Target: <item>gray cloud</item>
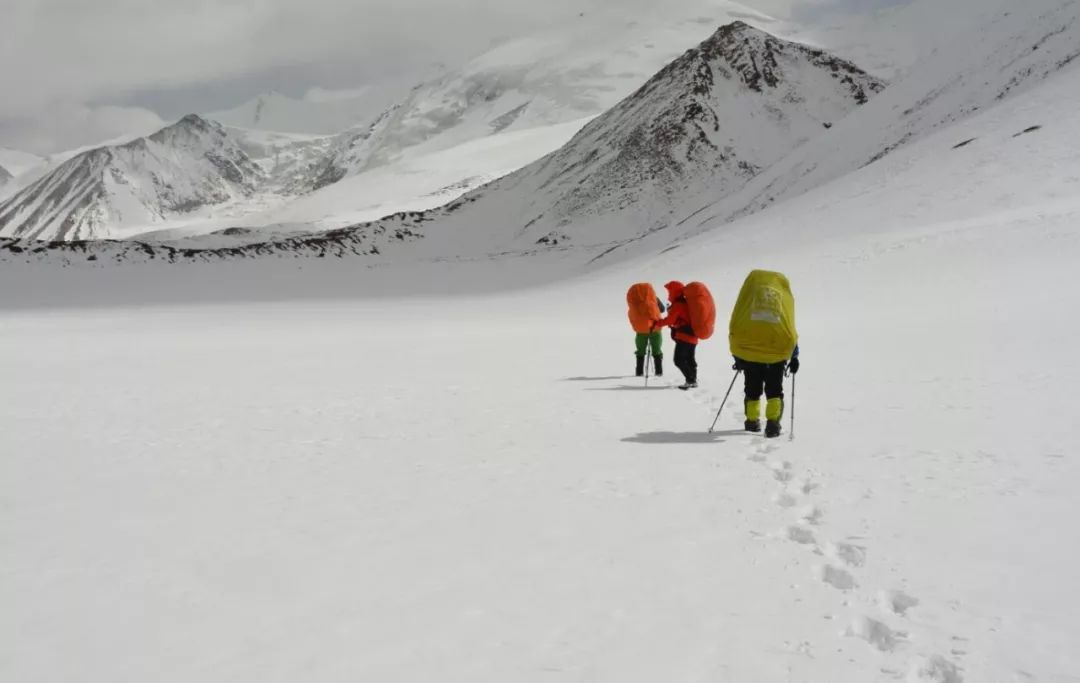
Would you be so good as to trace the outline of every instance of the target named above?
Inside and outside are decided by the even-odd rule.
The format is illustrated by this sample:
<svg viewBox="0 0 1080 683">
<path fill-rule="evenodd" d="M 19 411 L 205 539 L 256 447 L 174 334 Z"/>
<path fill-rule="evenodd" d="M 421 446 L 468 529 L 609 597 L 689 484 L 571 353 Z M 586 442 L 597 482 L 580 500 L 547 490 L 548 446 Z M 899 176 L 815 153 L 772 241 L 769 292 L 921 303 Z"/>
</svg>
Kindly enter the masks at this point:
<svg viewBox="0 0 1080 683">
<path fill-rule="evenodd" d="M 122 137 L 127 138 L 151 133 L 163 126 L 164 122 L 156 112 L 140 107 L 116 106 L 111 105 L 91 106 L 73 103 L 66 103 L 44 108 L 31 114 L 13 116 L 0 120 L 0 147 L 9 147 L 44 156 L 59 151 L 68 150 L 90 144 L 98 144 Z"/>
<path fill-rule="evenodd" d="M 148 123 L 154 113 L 170 118 L 189 111 L 206 111 L 232 106 L 263 90 L 276 89 L 296 96 L 312 86 L 347 87 L 402 76 L 436 62 L 456 63 L 502 40 L 556 26 L 584 12 L 611 12 L 614 17 L 657 6 L 655 0 L 7 0 L 0 11 L 0 64 L 20 66 L 0 69 L 0 143 L 41 152 L 115 136 L 133 121 Z M 854 0 L 742 0 L 747 5 L 784 16 L 800 4 L 854 4 Z M 668 0 L 704 8 L 711 0 Z"/>
<path fill-rule="evenodd" d="M 650 5 L 650 0 L 184 0 L 7 0 L 0 8 L 0 144 L 42 153 L 119 136 L 132 121 L 150 121 L 148 109 L 170 118 L 189 111 L 203 111 L 235 105 L 257 93 L 272 88 L 297 95 L 313 85 L 348 86 L 395 77 L 436 61 L 457 61 L 481 51 L 495 40 L 534 31 L 585 11 Z"/>
<path fill-rule="evenodd" d="M 299 69 L 334 64 L 355 69 L 360 78 L 437 59 L 455 58 L 480 48 L 501 35 L 521 33 L 555 23 L 582 10 L 650 3 L 645 0 L 402 0 L 205 0 L 10 0 L 0 22 L 0 64 L 23 64 L 26 68 L 0 70 L 0 92 L 16 95 L 0 100 L 0 115 L 22 113 L 57 99 L 91 101 L 117 97 L 145 88 L 185 87 L 209 81 L 228 80 L 279 69 Z"/>
<path fill-rule="evenodd" d="M 791 6 L 791 17 L 797 21 L 811 21 L 832 16 L 853 13 L 863 13 L 894 6 L 908 4 L 913 0 L 808 0 Z"/>
</svg>

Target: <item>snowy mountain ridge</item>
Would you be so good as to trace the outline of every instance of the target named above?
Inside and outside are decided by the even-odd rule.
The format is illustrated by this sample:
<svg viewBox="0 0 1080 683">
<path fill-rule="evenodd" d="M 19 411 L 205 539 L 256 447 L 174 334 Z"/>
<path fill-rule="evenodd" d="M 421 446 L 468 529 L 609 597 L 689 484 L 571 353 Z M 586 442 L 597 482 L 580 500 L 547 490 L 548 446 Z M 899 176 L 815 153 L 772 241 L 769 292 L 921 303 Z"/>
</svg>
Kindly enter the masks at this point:
<svg viewBox="0 0 1080 683">
<path fill-rule="evenodd" d="M 408 237 L 427 236 L 409 252 L 431 258 L 565 247 L 567 240 L 595 249 L 632 239 L 663 226 L 680 200 L 719 188 L 733 191 L 807 139 L 828 133 L 831 122 L 846 115 L 882 89 L 883 84 L 851 64 L 818 50 L 779 39 L 740 21 L 720 28 L 713 35 L 672 62 L 613 109 L 589 123 L 559 151 L 444 207 L 421 214 L 410 212 L 353 228 L 253 245 L 228 246 L 223 252 L 170 245 L 161 252 L 167 260 L 276 253 L 357 253 L 358 241 L 364 254 L 381 254 L 370 246 L 372 237 L 402 242 L 402 229 Z M 142 257 L 149 254 L 146 247 L 109 245 L 109 254 L 130 252 Z"/>
<path fill-rule="evenodd" d="M 335 141 L 335 136 L 291 134 L 231 127 L 226 127 L 225 132 L 235 139 L 238 145 L 266 174 L 267 182 L 262 193 L 286 195 L 299 195 L 309 191 L 313 181 L 323 164 Z"/>
<path fill-rule="evenodd" d="M 321 95 L 311 93 L 303 99 L 297 99 L 275 91 L 264 93 L 231 109 L 205 113 L 203 117 L 221 123 L 225 126 L 274 133 L 285 133 L 315 135 L 335 135 L 373 118 L 394 104 L 402 95 L 400 87 L 365 87 L 345 93 L 329 93 Z"/>
<path fill-rule="evenodd" d="M 186 216 L 151 210 L 152 219 L 137 228 L 134 219 L 121 225 L 109 225 L 104 211 L 92 230 L 64 230 L 62 219 L 39 225 L 0 226 L 0 236 L 35 236 L 42 239 L 126 238 L 169 230 L 207 233 L 229 227 L 270 227 L 269 234 L 277 223 L 269 210 L 287 203 L 289 197 L 316 191 L 348 177 L 429 156 L 502 134 L 552 128 L 598 115 L 625 97 L 726 18 L 744 17 L 767 26 L 776 20 L 728 0 L 682 0 L 672 8 L 638 7 L 631 11 L 586 12 L 566 26 L 498 45 L 462 67 L 423 80 L 403 97 L 394 96 L 401 89 L 376 87 L 354 92 L 312 92 L 302 101 L 271 92 L 230 111 L 212 114 L 230 127 L 276 134 L 267 128 L 316 129 L 322 112 L 344 107 L 355 124 L 330 142 L 322 160 L 297 150 L 305 159 L 290 172 L 291 180 L 283 188 L 273 181 L 265 192 L 257 191 L 244 207 L 240 201 L 203 206 Z M 503 173 L 521 166 L 505 167 L 501 158 L 479 162 L 480 171 L 465 173 L 441 186 L 474 187 L 473 179 L 497 169 Z M 418 204 L 427 209 L 431 202 L 409 200 L 386 207 L 386 215 Z M 553 146 L 537 150 L 541 157 L 563 141 L 553 134 Z M 74 203 L 57 197 L 58 206 Z M 359 206 L 373 203 L 358 196 Z M 324 227 L 313 223 L 308 229 Z"/>
<path fill-rule="evenodd" d="M 0 236 L 28 239 L 93 239 L 113 231 L 141 230 L 170 218 L 251 197 L 266 178 L 266 174 L 222 127 L 192 114 L 152 135 L 122 145 L 101 147 L 78 155 L 0 204 Z"/>
<path fill-rule="evenodd" d="M 665 209 L 702 191 L 732 191 L 807 140 L 826 133 L 835 122 L 885 88 L 884 83 L 846 62 L 824 52 L 782 40 L 740 21 L 719 29 L 714 35 L 670 64 L 618 107 L 589 124 L 577 137 L 535 170 L 538 185 L 527 192 L 530 231 L 569 227 L 570 223 L 587 223 L 590 216 L 612 216 L 634 206 L 648 205 L 646 219 L 627 217 L 625 222 L 645 231 L 663 228 L 669 222 Z M 578 237 L 590 240 L 633 238 L 624 229 L 610 235 L 596 235 L 575 226 Z M 529 176 L 529 168 L 499 184 L 512 185 L 518 176 Z"/>
<path fill-rule="evenodd" d="M 473 192 L 463 200 L 427 214 L 432 221 L 424 247 L 431 257 L 479 249 L 500 253 L 575 244 L 595 253 L 664 228 L 679 205 L 704 192 L 731 192 L 809 138 L 829 133 L 829 127 L 882 89 L 883 84 L 851 64 L 820 51 L 780 39 L 742 22 L 733 22 L 682 55 L 610 111 L 590 122 L 576 137 L 551 155 Z"/>
<path fill-rule="evenodd" d="M 343 134 L 322 175 L 319 187 L 411 155 L 435 153 L 489 135 L 554 125 L 598 115 L 617 104 L 658 71 L 721 24 L 741 18 L 766 26 L 777 22 L 774 18 L 728 0 L 685 0 L 670 10 L 637 8 L 634 12 L 606 11 L 584 14 L 577 23 L 499 45 L 461 67 L 417 85 L 401 100 Z"/>
<path fill-rule="evenodd" d="M 1080 0 L 1029 0 L 1021 12 L 999 1 L 1000 10 L 915 65 L 910 75 L 887 89 L 883 94 L 835 126 L 833 135 L 815 139 L 747 184 L 745 189 L 731 196 L 721 196 L 693 210 L 679 222 L 691 231 L 707 230 L 719 223 L 758 211 L 767 206 L 798 195 L 875 162 L 898 149 L 1040 83 L 1048 77 L 1074 64 L 1080 56 Z"/>
<path fill-rule="evenodd" d="M 644 206 L 671 207 L 637 212 L 628 225 L 624 215 L 589 214 L 591 205 L 619 209 L 619 195 L 636 199 L 633 183 L 620 187 L 617 173 L 609 177 L 600 172 L 604 135 L 596 132 L 613 123 L 618 107 L 592 123 L 564 148 L 529 167 L 479 189 L 441 209 L 399 215 L 385 222 L 363 223 L 335 231 L 330 239 L 313 234 L 298 239 L 319 245 L 316 253 L 353 253 L 348 235 L 389 234 L 403 226 L 424 239 L 402 252 L 428 259 L 457 254 L 529 253 L 545 249 L 576 249 L 587 259 L 621 246 L 620 258 L 641 249 L 666 249 L 674 238 L 706 230 L 833 180 L 1001 99 L 1013 97 L 1074 62 L 1077 42 L 1077 2 L 1035 1 L 1024 10 L 994 15 L 988 23 L 972 30 L 978 41 L 955 41 L 913 69 L 910 75 L 846 117 L 839 115 L 818 118 L 819 136 L 791 141 L 798 148 L 778 161 L 759 164 L 764 170 L 752 179 L 733 171 L 746 170 L 735 162 L 724 182 L 715 182 L 708 167 L 695 187 L 697 173 L 691 174 L 687 185 L 665 200 L 665 179 L 649 177 L 640 195 L 656 192 Z M 259 239 L 258 233 L 248 233 L 228 246 L 245 254 L 290 254 L 297 242 Z M 588 154 L 598 173 L 574 176 L 575 146 L 594 136 Z M 758 94 L 749 85 L 769 84 L 769 59 L 760 73 L 743 73 L 736 65 L 728 70 L 750 93 Z M 217 259 L 214 249 L 193 242 L 172 253 Z M 101 246 L 111 252 L 129 253 L 138 260 L 159 246 Z M 26 245 L 18 259 L 65 251 L 63 246 Z M 558 192 L 563 161 L 571 171 L 563 193 Z M 622 132 L 646 140 L 645 130 L 636 130 L 628 121 Z M 738 135 L 743 145 L 768 136 Z M 397 250 L 400 239 L 380 245 Z M 88 247 L 77 247 L 74 256 L 78 260 Z M 654 230 L 667 224 L 676 228 L 672 231 Z M 752 165 L 753 160 L 739 155 L 738 160 Z M 699 140 L 695 133 L 684 140 Z M 650 153 L 645 159 L 662 158 Z"/>
</svg>

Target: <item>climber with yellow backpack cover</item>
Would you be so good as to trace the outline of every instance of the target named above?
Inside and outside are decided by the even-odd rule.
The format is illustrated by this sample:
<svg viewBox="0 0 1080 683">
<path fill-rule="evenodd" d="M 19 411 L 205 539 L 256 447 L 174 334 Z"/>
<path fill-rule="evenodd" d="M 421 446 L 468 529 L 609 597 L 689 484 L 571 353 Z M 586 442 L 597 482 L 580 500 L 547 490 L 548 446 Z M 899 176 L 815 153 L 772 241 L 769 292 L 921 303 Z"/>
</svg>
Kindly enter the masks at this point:
<svg viewBox="0 0 1080 683">
<path fill-rule="evenodd" d="M 729 329 L 730 350 L 735 360 L 734 370 L 744 373 L 745 407 L 745 430 L 752 432 L 761 432 L 761 397 L 764 392 L 766 399 L 765 418 L 765 437 L 772 438 L 779 436 L 784 408 L 783 382 L 786 371 L 794 375 L 799 369 L 798 335 L 796 329 L 794 300 L 788 278 L 781 273 L 754 269 L 746 278 L 732 312 Z"/>
</svg>

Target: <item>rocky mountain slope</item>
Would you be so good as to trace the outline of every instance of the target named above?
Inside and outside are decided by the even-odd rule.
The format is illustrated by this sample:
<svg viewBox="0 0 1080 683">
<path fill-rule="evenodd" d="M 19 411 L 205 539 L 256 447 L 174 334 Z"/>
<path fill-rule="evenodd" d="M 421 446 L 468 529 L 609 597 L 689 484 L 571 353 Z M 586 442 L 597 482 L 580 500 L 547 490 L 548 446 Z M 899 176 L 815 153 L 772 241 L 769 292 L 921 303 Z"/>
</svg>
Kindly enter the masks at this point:
<svg viewBox="0 0 1080 683">
<path fill-rule="evenodd" d="M 423 82 L 377 117 L 363 121 L 342 135 L 318 182 L 322 186 L 411 155 L 429 154 L 494 134 L 553 125 L 594 116 L 610 109 L 692 45 L 707 37 L 718 25 L 742 18 L 763 27 L 779 23 L 774 18 L 729 0 L 683 0 L 671 6 L 639 7 L 583 12 L 575 23 L 498 45 L 461 67 Z"/>
<path fill-rule="evenodd" d="M 702 193 L 732 192 L 806 140 L 830 133 L 830 127 L 882 89 L 884 84 L 851 64 L 818 50 L 779 39 L 743 22 L 733 22 L 678 58 L 611 110 L 590 123 L 559 151 L 426 216 L 431 221 L 424 247 L 431 256 L 501 252 L 569 244 L 597 248 L 634 239 L 668 225 L 675 210 Z"/>
<path fill-rule="evenodd" d="M 237 143 L 240 148 L 264 171 L 267 181 L 263 189 L 264 193 L 287 195 L 301 194 L 309 190 L 315 176 L 320 170 L 335 141 L 335 136 L 292 134 L 229 127 L 225 130 Z"/>
<path fill-rule="evenodd" d="M 141 232 L 168 220 L 251 197 L 266 179 L 266 173 L 220 125 L 191 115 L 153 135 L 116 146 L 108 146 L 81 153 L 0 204 L 0 236 L 44 240 L 68 240 L 91 239 L 133 231 Z"/>
<path fill-rule="evenodd" d="M 884 88 L 884 84 L 852 64 L 815 49 L 782 40 L 742 22 L 734 22 L 676 60 L 611 111 L 595 120 L 558 152 L 484 190 L 484 206 L 497 205 L 503 214 L 495 224 L 516 229 L 515 244 L 534 243 L 547 237 L 589 242 L 625 239 L 667 226 L 671 210 L 701 192 L 720 193 L 733 191 L 804 142 L 828 133 L 831 126 Z"/>
<path fill-rule="evenodd" d="M 711 229 L 718 224 L 796 196 L 874 162 L 950 124 L 960 121 L 1005 99 L 1018 96 L 1063 69 L 1080 67 L 1080 0 L 1031 0 L 1019 8 L 1006 0 L 987 0 L 977 11 L 988 18 L 955 37 L 914 66 L 908 76 L 889 87 L 886 92 L 836 125 L 832 134 L 813 140 L 750 182 L 735 195 L 720 193 L 688 212 L 679 222 L 690 232 Z M 1049 124 L 1032 111 L 1032 125 Z M 922 3 L 925 17 L 932 6 Z M 957 145 L 973 142 L 958 138 Z"/>
</svg>

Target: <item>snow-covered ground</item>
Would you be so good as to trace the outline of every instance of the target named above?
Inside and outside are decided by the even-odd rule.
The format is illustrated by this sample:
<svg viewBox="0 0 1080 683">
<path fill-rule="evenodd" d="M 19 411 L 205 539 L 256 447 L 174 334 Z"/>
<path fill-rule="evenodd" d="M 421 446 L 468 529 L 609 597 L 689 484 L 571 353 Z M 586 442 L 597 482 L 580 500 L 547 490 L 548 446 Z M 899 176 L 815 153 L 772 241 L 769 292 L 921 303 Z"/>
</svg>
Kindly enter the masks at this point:
<svg viewBox="0 0 1080 683">
<path fill-rule="evenodd" d="M 226 263 L 55 270 L 11 262 L 0 273 L 0 493 L 1 601 L 12 629 L 0 648 L 0 679 L 23 681 L 505 681 L 1064 682 L 1080 679 L 1079 425 L 1075 419 L 1080 360 L 1073 349 L 1080 299 L 1073 272 L 1080 256 L 1080 67 L 1073 65 L 1035 88 L 936 132 L 844 178 L 670 249 L 567 280 L 557 254 L 367 270 L 351 261 Z M 702 389 L 679 393 L 675 368 L 649 387 L 628 375 L 634 352 L 622 302 L 630 282 L 702 279 L 712 287 L 723 317 L 748 269 L 783 269 L 796 289 L 803 362 L 794 403 L 796 438 L 768 441 L 741 433 L 738 399 L 729 403 L 716 434 L 705 433 L 732 376 L 723 332 L 700 347 Z"/>
</svg>

